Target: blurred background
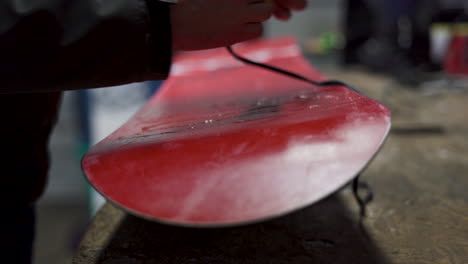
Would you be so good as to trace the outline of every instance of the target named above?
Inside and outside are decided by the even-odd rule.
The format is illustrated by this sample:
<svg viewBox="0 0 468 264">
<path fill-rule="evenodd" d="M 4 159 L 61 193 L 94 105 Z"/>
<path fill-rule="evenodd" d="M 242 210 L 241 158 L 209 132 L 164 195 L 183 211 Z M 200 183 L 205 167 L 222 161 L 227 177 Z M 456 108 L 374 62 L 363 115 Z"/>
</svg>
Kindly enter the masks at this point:
<svg viewBox="0 0 468 264">
<path fill-rule="evenodd" d="M 273 20 L 267 23 L 265 37 L 291 35 L 297 38 L 306 56 L 315 67 L 330 77 L 341 78 L 359 89 L 363 85 L 382 85 L 395 86 L 428 94 L 467 90 L 468 64 L 468 1 L 463 0 L 311 0 L 306 11 L 296 14 L 291 21 L 285 23 Z M 66 92 L 62 102 L 60 117 L 52 137 L 50 146 L 52 161 L 48 187 L 38 206 L 38 229 L 35 253 L 35 264 L 65 263 L 69 262 L 91 218 L 103 202 L 86 183 L 80 168 L 80 159 L 89 147 L 123 124 L 159 88 L 159 81 L 140 84 L 133 84 L 129 87 L 120 87 L 82 91 Z"/>
</svg>

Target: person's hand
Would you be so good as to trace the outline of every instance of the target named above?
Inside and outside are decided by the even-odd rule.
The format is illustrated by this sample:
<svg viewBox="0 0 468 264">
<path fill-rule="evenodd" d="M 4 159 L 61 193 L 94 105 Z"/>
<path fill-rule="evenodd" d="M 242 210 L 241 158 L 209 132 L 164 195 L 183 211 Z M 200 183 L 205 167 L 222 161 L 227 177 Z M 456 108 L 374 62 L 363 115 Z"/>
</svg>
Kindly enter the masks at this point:
<svg viewBox="0 0 468 264">
<path fill-rule="evenodd" d="M 195 50 L 206 49 L 230 45 L 239 42 L 260 37 L 263 31 L 263 27 L 261 23 L 269 19 L 273 12 L 273 5 L 271 1 L 253 0 L 180 0 L 179 3 L 171 6 L 171 16 L 173 49 L 178 50 Z M 294 7 L 296 0 L 276 0 L 282 3 L 287 2 L 286 6 L 293 8 L 288 2 L 294 2 Z"/>
<path fill-rule="evenodd" d="M 303 10 L 307 5 L 307 0 L 273 0 L 274 2 L 273 9 L 273 13 L 276 18 L 280 20 L 288 20 L 291 16 L 291 12 L 292 10 L 297 11 Z"/>
</svg>

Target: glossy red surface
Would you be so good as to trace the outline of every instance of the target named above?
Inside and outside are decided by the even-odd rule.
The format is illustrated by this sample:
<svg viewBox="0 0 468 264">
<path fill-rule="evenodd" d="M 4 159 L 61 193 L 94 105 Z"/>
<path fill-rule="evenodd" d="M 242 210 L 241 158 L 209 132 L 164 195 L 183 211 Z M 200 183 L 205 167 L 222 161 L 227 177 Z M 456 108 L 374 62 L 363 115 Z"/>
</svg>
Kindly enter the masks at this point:
<svg viewBox="0 0 468 264">
<path fill-rule="evenodd" d="M 444 70 L 448 73 L 453 74 L 464 75 L 468 75 L 468 35 L 455 35 L 450 43 L 444 64 Z"/>
<path fill-rule="evenodd" d="M 171 76 L 162 89 L 141 111 L 114 133 L 91 149 L 83 160 L 83 168 L 87 177 L 97 190 L 110 200 L 132 213 L 151 219 L 169 223 L 196 226 L 221 226 L 252 222 L 284 214 L 311 204 L 336 191 L 355 177 L 378 151 L 390 128 L 390 113 L 382 104 L 342 87 L 318 87 L 261 69 L 244 65 L 233 58 L 223 49 L 183 54 L 176 57 Z M 287 37 L 237 46 L 236 51 L 255 60 L 286 68 L 317 80 L 325 80 L 302 57 L 295 42 Z"/>
</svg>

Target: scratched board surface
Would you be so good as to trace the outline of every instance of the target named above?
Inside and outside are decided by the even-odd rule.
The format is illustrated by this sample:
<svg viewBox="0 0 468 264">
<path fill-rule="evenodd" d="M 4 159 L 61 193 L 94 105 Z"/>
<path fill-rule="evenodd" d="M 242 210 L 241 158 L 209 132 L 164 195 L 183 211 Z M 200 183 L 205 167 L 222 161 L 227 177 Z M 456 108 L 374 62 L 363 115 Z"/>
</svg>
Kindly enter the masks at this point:
<svg viewBox="0 0 468 264">
<path fill-rule="evenodd" d="M 265 70 L 245 65 L 231 57 L 223 48 L 206 51 L 180 54 L 175 58 L 170 77 L 158 93 L 133 117 L 115 132 L 92 148 L 83 159 L 82 164 L 85 174 L 94 187 L 110 201 L 139 216 L 163 222 L 191 226 L 222 226 L 249 223 L 281 215 L 307 206 L 338 190 L 354 178 L 365 167 L 381 146 L 390 128 L 390 112 L 383 105 L 341 86 L 318 87 Z M 235 46 L 237 52 L 252 59 L 285 68 L 317 80 L 326 80 L 303 59 L 294 39 L 280 38 Z"/>
</svg>

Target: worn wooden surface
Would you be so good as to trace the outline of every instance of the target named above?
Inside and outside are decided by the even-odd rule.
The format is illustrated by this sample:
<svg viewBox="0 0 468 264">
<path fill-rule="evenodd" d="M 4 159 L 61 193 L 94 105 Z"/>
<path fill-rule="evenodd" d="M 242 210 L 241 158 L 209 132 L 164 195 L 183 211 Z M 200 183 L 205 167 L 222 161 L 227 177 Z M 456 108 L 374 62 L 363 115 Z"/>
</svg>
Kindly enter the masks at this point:
<svg viewBox="0 0 468 264">
<path fill-rule="evenodd" d="M 384 103 L 392 110 L 394 130 L 380 153 L 363 175 L 363 179 L 371 185 L 375 194 L 374 200 L 368 207 L 368 216 L 360 226 L 357 206 L 348 188 L 308 208 L 275 220 L 243 227 L 223 229 L 191 229 L 172 227 L 150 222 L 128 215 L 108 203 L 104 206 L 91 224 L 74 259 L 75 264 L 94 263 L 118 264 L 126 263 L 328 263 L 468 263 L 468 110 L 468 89 L 453 89 L 449 83 L 445 89 L 420 91 L 402 88 L 388 79 L 357 72 L 332 72 L 327 75 L 348 81 L 369 96 Z"/>
</svg>

